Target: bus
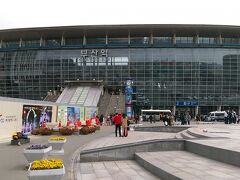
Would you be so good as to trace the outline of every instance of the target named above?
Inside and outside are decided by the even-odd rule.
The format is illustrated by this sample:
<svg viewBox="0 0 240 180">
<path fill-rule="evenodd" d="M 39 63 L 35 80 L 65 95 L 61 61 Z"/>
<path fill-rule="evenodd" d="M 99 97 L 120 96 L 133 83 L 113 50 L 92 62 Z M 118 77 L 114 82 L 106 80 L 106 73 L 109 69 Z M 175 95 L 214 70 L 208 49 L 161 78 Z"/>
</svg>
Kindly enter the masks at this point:
<svg viewBox="0 0 240 180">
<path fill-rule="evenodd" d="M 158 110 L 154 109 L 156 110 L 150 109 L 142 109 L 141 112 L 141 116 L 143 121 L 147 121 L 149 120 L 149 116 L 152 115 L 153 118 L 155 116 L 156 121 L 160 121 L 162 116 L 167 114 L 170 115 L 172 114 L 170 110 Z"/>
</svg>

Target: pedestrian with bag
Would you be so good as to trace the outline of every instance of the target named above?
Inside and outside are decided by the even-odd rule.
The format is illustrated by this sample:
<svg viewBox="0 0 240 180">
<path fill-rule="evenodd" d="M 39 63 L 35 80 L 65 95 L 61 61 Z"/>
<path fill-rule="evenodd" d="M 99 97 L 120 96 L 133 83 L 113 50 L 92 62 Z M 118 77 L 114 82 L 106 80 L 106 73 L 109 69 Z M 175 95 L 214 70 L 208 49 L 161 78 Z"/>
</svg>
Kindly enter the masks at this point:
<svg viewBox="0 0 240 180">
<path fill-rule="evenodd" d="M 128 135 L 128 118 L 124 112 L 121 119 L 122 124 L 123 136 L 123 137 L 127 137 Z"/>
<path fill-rule="evenodd" d="M 117 131 L 119 131 L 119 137 L 121 137 L 121 115 L 117 113 L 116 114 L 113 119 L 113 120 L 115 124 L 115 135 L 117 138 Z"/>
</svg>

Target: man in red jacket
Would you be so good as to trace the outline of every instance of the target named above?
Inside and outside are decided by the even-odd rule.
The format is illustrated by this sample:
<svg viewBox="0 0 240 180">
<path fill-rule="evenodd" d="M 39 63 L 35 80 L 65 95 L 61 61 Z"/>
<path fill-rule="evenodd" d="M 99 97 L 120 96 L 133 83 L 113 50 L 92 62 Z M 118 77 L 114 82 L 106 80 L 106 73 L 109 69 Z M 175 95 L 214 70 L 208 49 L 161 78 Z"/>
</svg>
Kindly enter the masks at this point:
<svg viewBox="0 0 240 180">
<path fill-rule="evenodd" d="M 119 137 L 121 137 L 121 115 L 117 113 L 116 114 L 113 119 L 113 120 L 115 124 L 115 135 L 117 138 L 117 129 L 119 132 Z"/>
</svg>

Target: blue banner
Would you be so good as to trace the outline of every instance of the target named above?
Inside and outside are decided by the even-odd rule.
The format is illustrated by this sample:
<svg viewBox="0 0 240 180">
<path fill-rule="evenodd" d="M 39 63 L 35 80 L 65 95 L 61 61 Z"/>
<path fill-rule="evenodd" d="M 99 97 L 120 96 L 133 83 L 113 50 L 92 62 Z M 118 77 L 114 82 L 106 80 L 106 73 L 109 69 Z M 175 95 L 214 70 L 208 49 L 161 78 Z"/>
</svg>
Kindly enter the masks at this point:
<svg viewBox="0 0 240 180">
<path fill-rule="evenodd" d="M 198 106 L 198 101 L 176 101 L 176 106 Z"/>
</svg>

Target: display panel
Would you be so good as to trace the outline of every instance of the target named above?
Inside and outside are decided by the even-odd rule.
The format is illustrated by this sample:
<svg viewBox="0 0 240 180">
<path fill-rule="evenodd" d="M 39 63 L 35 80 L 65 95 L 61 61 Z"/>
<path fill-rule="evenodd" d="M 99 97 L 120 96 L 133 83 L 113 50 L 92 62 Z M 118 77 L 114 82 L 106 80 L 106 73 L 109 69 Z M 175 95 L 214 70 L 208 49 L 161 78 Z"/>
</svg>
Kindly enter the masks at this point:
<svg viewBox="0 0 240 180">
<path fill-rule="evenodd" d="M 52 122 L 52 106 L 45 106 L 27 105 L 23 105 L 22 120 L 22 132 L 25 133 L 29 133 L 33 130 L 32 129 L 40 127 L 44 124 L 42 123 L 48 123 Z"/>
</svg>

